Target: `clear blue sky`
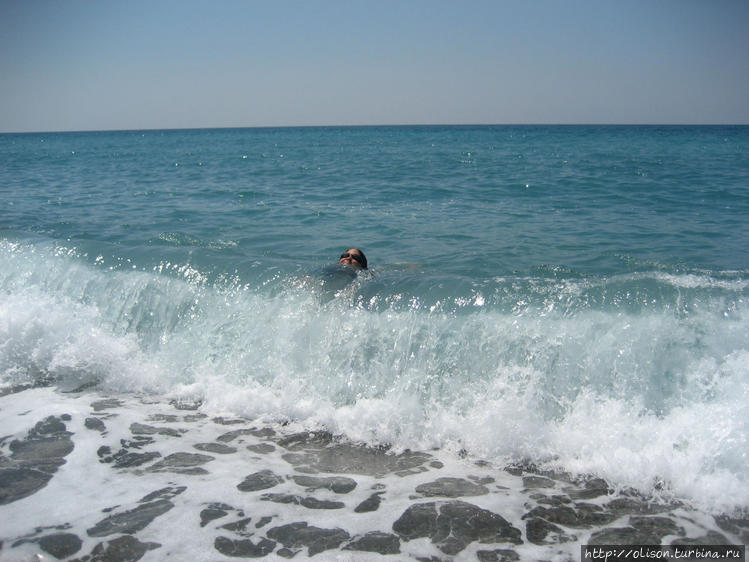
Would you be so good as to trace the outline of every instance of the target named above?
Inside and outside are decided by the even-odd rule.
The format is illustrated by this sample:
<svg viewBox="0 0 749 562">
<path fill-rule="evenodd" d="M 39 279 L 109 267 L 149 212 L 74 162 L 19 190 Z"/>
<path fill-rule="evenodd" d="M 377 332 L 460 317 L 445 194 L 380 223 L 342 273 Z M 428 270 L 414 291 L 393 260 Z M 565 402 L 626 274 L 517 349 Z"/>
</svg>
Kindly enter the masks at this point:
<svg viewBox="0 0 749 562">
<path fill-rule="evenodd" d="M 227 1 L 163 0 L 0 0 L 0 132 L 71 130 L 298 125 L 512 123 L 749 123 L 749 0 L 288 0 Z"/>
</svg>

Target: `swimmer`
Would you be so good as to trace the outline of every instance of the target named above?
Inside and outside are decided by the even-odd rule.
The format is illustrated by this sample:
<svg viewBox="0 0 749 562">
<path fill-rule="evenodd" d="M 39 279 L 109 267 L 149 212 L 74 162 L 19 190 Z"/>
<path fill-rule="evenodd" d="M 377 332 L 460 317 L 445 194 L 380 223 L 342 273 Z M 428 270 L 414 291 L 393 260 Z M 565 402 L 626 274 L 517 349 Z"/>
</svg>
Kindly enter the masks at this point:
<svg viewBox="0 0 749 562">
<path fill-rule="evenodd" d="M 367 260 L 363 252 L 357 248 L 350 248 L 341 255 L 338 263 L 356 268 L 367 269 Z"/>
</svg>

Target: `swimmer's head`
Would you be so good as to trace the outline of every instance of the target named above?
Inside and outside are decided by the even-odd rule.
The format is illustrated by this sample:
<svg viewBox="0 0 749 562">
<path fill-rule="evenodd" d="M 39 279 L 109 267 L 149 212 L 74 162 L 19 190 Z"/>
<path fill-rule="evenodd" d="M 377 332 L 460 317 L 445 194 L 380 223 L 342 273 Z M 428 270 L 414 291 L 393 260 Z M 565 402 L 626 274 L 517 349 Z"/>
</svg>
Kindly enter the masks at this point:
<svg viewBox="0 0 749 562">
<path fill-rule="evenodd" d="M 363 252 L 357 248 L 350 248 L 339 257 L 339 264 L 351 266 L 357 268 L 367 269 L 367 260 Z"/>
</svg>

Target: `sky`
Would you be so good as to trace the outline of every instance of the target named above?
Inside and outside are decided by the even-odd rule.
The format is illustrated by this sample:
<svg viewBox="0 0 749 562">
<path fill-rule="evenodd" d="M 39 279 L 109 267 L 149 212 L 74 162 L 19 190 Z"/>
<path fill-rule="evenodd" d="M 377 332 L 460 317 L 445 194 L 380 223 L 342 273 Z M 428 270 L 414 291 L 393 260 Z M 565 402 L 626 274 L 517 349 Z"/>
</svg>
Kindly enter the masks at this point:
<svg viewBox="0 0 749 562">
<path fill-rule="evenodd" d="M 749 0 L 170 0 L 0 0 L 0 132 L 323 125 L 591 123 L 749 124 Z"/>
</svg>

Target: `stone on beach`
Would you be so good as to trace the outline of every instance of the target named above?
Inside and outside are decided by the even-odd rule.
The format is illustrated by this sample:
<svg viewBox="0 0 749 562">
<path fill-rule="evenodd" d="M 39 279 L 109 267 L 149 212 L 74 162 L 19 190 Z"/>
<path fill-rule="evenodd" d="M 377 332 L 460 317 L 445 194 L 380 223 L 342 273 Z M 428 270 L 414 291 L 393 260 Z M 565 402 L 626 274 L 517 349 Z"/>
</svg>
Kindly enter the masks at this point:
<svg viewBox="0 0 749 562">
<path fill-rule="evenodd" d="M 311 526 L 305 522 L 296 522 L 269 529 L 267 533 L 268 537 L 281 543 L 288 549 L 299 549 L 307 546 L 309 557 L 327 550 L 337 548 L 351 536 L 345 531 L 338 528 L 328 529 Z"/>
<path fill-rule="evenodd" d="M 492 543 L 507 542 L 517 544 L 522 543 L 520 530 L 515 528 L 500 515 L 463 501 L 453 501 L 451 502 L 432 502 L 413 505 L 393 524 L 393 529 L 402 539 L 407 541 L 424 537 L 429 538 L 445 554 L 454 555 L 461 551 L 471 542 Z"/>
<path fill-rule="evenodd" d="M 415 488 L 417 492 L 425 496 L 431 496 L 452 497 L 450 498 L 469 496 L 477 496 L 489 494 L 489 490 L 484 486 L 462 478 L 443 477 L 431 482 L 420 485 Z"/>
<path fill-rule="evenodd" d="M 237 485 L 237 489 L 243 492 L 248 492 L 268 489 L 284 482 L 283 478 L 266 469 L 249 475 L 239 484 Z"/>
<path fill-rule="evenodd" d="M 549 558 L 573 559 L 580 539 L 591 544 L 649 542 L 676 544 L 737 544 L 749 535 L 749 518 L 736 514 L 712 517 L 679 504 L 653 500 L 630 491 L 613 491 L 603 479 L 542 470 L 531 464 L 514 464 L 506 469 L 466 459 L 457 463 L 440 452 L 393 451 L 349 442 L 325 432 L 287 433 L 239 419 L 223 420 L 167 408 L 155 401 L 138 404 L 126 398 L 101 400 L 70 415 L 29 417 L 29 430 L 0 439 L 0 505 L 12 507 L 47 486 L 52 479 L 89 458 L 102 493 L 113 493 L 111 504 L 79 515 L 79 523 L 61 521 L 39 508 L 39 519 L 27 531 L 0 537 L 2 557 L 28 558 L 34 553 L 79 560 L 138 560 L 154 549 L 153 560 L 187 555 L 173 528 L 206 544 L 218 557 L 263 558 L 370 559 L 374 556 L 394 556 L 401 560 L 466 558 L 484 561 L 518 561 L 538 552 Z M 154 484 L 150 493 L 131 496 L 138 483 Z M 66 472 L 67 482 L 77 482 L 82 475 Z M 178 429 L 159 424 L 178 424 Z"/>
<path fill-rule="evenodd" d="M 167 512 L 173 508 L 174 504 L 168 500 L 163 499 L 152 502 L 143 504 L 133 509 L 107 517 L 99 522 L 93 527 L 87 530 L 88 535 L 92 537 L 101 537 L 119 533 L 133 534 L 141 530 L 147 526 L 157 517 Z"/>
<path fill-rule="evenodd" d="M 322 489 L 328 489 L 338 494 L 346 494 L 352 491 L 357 485 L 356 481 L 347 477 L 331 477 L 321 478 L 309 476 L 293 476 L 294 483 L 311 490 Z"/>
<path fill-rule="evenodd" d="M 25 439 L 10 441 L 9 448 L 12 453 L 9 457 L 0 457 L 0 459 L 5 461 L 0 469 L 0 505 L 14 502 L 34 494 L 46 486 L 56 471 L 66 462 L 65 458 L 74 450 L 74 444 L 64 422 L 62 417 L 48 416 L 29 430 Z"/>
</svg>

